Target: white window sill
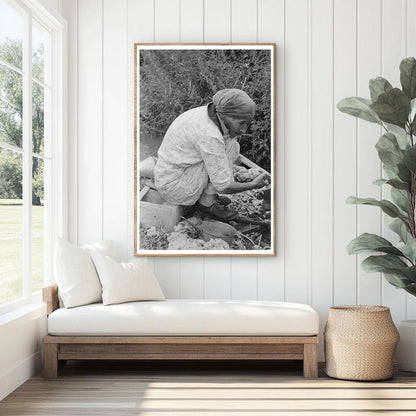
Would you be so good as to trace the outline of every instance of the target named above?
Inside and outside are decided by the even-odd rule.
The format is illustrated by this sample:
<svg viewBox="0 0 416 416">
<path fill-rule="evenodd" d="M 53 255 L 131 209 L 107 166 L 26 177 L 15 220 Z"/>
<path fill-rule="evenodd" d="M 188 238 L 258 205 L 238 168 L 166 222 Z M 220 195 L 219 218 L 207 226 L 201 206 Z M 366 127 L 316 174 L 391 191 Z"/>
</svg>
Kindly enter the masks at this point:
<svg viewBox="0 0 416 416">
<path fill-rule="evenodd" d="M 44 314 L 46 318 L 46 305 L 40 300 L 37 299 L 30 302 L 27 302 L 21 306 L 17 307 L 14 309 L 0 315 L 0 327 L 8 324 L 12 322 L 26 317 L 30 315 L 33 315 L 37 317 Z"/>
<path fill-rule="evenodd" d="M 27 305 L 34 304 L 32 303 L 42 302 L 42 291 L 40 290 L 36 292 L 35 292 L 30 296 L 26 297 L 22 297 L 17 299 L 0 305 L 0 317 L 3 315 L 18 309 Z"/>
</svg>

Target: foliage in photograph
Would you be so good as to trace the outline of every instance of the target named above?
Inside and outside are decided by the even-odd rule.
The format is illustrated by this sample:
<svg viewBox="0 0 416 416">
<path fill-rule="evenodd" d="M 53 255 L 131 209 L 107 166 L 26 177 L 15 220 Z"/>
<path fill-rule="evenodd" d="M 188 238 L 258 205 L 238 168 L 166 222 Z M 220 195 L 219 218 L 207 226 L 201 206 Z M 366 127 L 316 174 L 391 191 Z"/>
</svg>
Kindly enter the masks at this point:
<svg viewBox="0 0 416 416">
<path fill-rule="evenodd" d="M 247 133 L 242 136 L 240 143 L 242 154 L 263 168 L 270 172 L 271 136 L 271 94 L 271 59 L 269 50 L 243 50 L 231 49 L 229 50 L 169 50 L 141 50 L 140 55 L 140 118 L 141 134 L 148 134 L 160 139 L 174 119 L 187 110 L 209 103 L 216 92 L 226 88 L 237 88 L 246 92 L 257 105 L 256 115 Z"/>
<path fill-rule="evenodd" d="M 171 232 L 168 232 L 163 225 L 157 226 L 151 226 L 140 224 L 140 234 L 141 248 L 148 250 L 270 250 L 271 246 L 269 227 L 253 226 L 246 232 L 237 231 L 237 233 L 231 244 L 226 242 L 220 238 L 213 238 L 204 242 L 202 229 L 203 219 L 200 215 L 195 214 L 191 217 L 182 219 L 174 228 Z M 270 211 L 266 211 L 265 190 L 259 189 L 257 190 L 252 190 L 230 196 L 231 202 L 231 206 L 247 218 L 256 219 L 260 222 L 263 220 L 270 220 Z M 238 228 L 238 223 L 230 220 L 229 224 Z"/>
<path fill-rule="evenodd" d="M 378 253 L 367 257 L 361 264 L 366 272 L 381 272 L 389 283 L 416 296 L 416 229 L 415 214 L 416 192 L 416 148 L 414 136 L 416 136 L 416 58 L 405 58 L 400 64 L 400 75 L 401 89 L 393 87 L 385 78 L 378 77 L 369 81 L 370 99 L 355 97 L 344 98 L 338 105 L 338 110 L 373 123 L 379 124 L 383 129 L 384 134 L 380 138 L 375 146 L 382 163 L 386 178 L 377 179 L 374 184 L 378 186 L 388 185 L 391 189 L 391 201 L 386 199 L 379 200 L 368 198 L 349 197 L 346 203 L 377 206 L 390 218 L 389 227 L 398 237 L 398 243 L 393 244 L 385 238 L 374 234 L 365 233 L 352 240 L 347 248 L 349 254 L 367 253 L 372 252 Z"/>
</svg>

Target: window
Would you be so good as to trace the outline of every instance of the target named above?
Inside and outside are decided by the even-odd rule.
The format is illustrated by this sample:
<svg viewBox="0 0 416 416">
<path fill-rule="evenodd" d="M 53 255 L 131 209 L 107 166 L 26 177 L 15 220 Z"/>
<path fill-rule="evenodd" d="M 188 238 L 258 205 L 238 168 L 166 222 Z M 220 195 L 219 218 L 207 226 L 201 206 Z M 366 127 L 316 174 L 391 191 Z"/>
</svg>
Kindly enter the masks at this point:
<svg viewBox="0 0 416 416">
<path fill-rule="evenodd" d="M 52 283 L 52 241 L 65 228 L 62 221 L 63 215 L 59 210 L 63 203 L 57 197 L 62 194 L 63 160 L 62 156 L 63 138 L 63 102 L 63 44 L 65 24 L 50 15 L 30 0 L 0 0 L 0 313 L 34 299 L 45 283 Z"/>
</svg>

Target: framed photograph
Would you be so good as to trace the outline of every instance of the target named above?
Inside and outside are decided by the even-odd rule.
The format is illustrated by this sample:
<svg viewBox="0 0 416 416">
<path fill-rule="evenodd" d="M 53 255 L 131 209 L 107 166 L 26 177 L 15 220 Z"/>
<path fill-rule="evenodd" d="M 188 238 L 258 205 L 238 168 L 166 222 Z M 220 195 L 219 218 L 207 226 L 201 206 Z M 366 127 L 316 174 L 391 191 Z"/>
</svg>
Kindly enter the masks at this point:
<svg viewBox="0 0 416 416">
<path fill-rule="evenodd" d="M 135 44 L 134 136 L 135 140 L 134 174 L 135 210 L 135 256 L 275 256 L 276 237 L 275 212 L 275 44 Z"/>
</svg>

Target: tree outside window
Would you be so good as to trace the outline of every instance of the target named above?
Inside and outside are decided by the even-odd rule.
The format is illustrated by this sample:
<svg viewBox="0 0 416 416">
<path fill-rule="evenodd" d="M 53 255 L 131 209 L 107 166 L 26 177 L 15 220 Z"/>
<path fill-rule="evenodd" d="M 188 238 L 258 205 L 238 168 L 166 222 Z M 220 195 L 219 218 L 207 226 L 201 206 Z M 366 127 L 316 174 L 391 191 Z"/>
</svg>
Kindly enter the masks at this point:
<svg viewBox="0 0 416 416">
<path fill-rule="evenodd" d="M 51 155 L 45 151 L 45 137 L 50 129 L 50 109 L 47 104 L 51 93 L 50 79 L 50 33 L 35 21 L 28 10 L 14 8 L 13 4 L 5 0 L 0 0 L 0 20 L 5 21 L 0 26 L 0 305 L 24 297 L 30 296 L 32 292 L 40 290 L 43 285 L 44 269 L 45 221 L 45 171 L 50 169 Z M 30 120 L 23 110 L 31 108 L 31 132 L 29 137 Z M 31 32 L 31 37 L 24 37 L 23 24 Z M 31 171 L 31 181 L 22 179 Z M 31 84 L 31 93 L 27 86 Z M 27 66 L 27 59 L 32 60 Z"/>
</svg>

